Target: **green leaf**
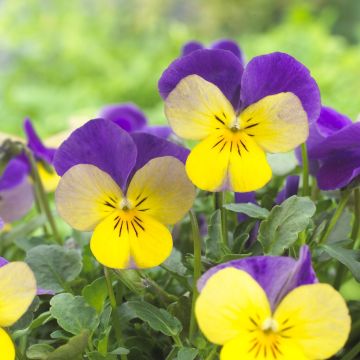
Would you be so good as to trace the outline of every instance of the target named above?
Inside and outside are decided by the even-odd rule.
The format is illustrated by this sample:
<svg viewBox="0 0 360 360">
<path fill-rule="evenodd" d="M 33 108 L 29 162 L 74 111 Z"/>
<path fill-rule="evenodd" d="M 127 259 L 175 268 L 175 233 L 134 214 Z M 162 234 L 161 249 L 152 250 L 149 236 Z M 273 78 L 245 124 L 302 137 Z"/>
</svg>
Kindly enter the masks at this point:
<svg viewBox="0 0 360 360">
<path fill-rule="evenodd" d="M 54 351 L 53 347 L 47 344 L 37 344 L 30 346 L 26 352 L 26 356 L 30 359 L 47 360 L 49 354 Z"/>
<path fill-rule="evenodd" d="M 104 277 L 102 277 L 97 279 L 93 282 L 85 287 L 82 292 L 82 295 L 88 304 L 94 308 L 97 312 L 99 314 L 102 312 L 106 298 L 107 298 L 108 294 L 106 281 Z"/>
<path fill-rule="evenodd" d="M 327 244 L 320 246 L 328 255 L 337 260 L 347 267 L 353 275 L 358 282 L 360 282 L 360 250 L 355 250 L 343 248 L 340 244 Z"/>
<path fill-rule="evenodd" d="M 266 219 L 270 213 L 269 210 L 268 210 L 257 205 L 252 203 L 231 203 L 233 204 L 228 204 L 224 205 L 224 208 L 231 211 L 244 214 L 252 218 L 261 219 Z"/>
<path fill-rule="evenodd" d="M 99 321 L 96 311 L 86 303 L 83 297 L 79 296 L 75 297 L 71 294 L 66 293 L 57 295 L 51 299 L 50 304 L 51 306 L 50 311 L 52 315 L 57 321 L 61 328 L 75 335 L 81 334 L 83 330 L 88 330 L 93 331 L 97 328 Z"/>
<path fill-rule="evenodd" d="M 148 324 L 153 330 L 159 331 L 168 336 L 178 335 L 182 329 L 182 325 L 178 319 L 173 316 L 167 311 L 163 309 L 160 309 L 146 302 L 140 301 L 130 301 L 122 305 L 133 312 L 133 318 L 139 318 Z"/>
<path fill-rule="evenodd" d="M 81 271 L 82 266 L 81 257 L 77 251 L 63 248 L 57 245 L 40 245 L 28 251 L 25 261 L 27 262 L 35 274 L 38 286 L 42 288 L 56 292 L 61 292 L 68 289 L 67 283 L 75 279 Z"/>
<path fill-rule="evenodd" d="M 87 347 L 88 343 L 89 335 L 89 331 L 85 331 L 80 334 L 70 339 L 68 343 L 58 348 L 48 356 L 47 360 L 81 360 L 83 359 L 82 355 Z"/>
<path fill-rule="evenodd" d="M 194 348 L 181 348 L 178 353 L 177 356 L 176 360 L 194 360 L 198 354 L 198 350 Z"/>
<path fill-rule="evenodd" d="M 221 231 L 221 214 L 220 210 L 216 210 L 211 216 L 209 226 L 209 236 L 205 240 L 205 249 L 206 257 L 213 260 L 217 260 L 218 259 L 227 252 L 223 247 L 220 240 L 222 236 Z"/>
<path fill-rule="evenodd" d="M 262 245 L 265 253 L 273 255 L 280 255 L 296 241 L 298 237 L 298 234 L 308 226 L 310 219 L 314 214 L 316 209 L 314 203 L 309 198 L 293 196 L 286 200 L 280 205 L 275 206 L 271 211 L 267 219 L 261 222 L 259 229 L 258 239 Z"/>
</svg>

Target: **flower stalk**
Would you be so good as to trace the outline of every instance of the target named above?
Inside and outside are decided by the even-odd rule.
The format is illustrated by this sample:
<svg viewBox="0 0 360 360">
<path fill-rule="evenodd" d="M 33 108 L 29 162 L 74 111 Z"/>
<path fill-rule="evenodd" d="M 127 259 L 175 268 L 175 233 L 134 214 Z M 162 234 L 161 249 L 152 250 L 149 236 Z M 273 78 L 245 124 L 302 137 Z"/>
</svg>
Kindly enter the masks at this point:
<svg viewBox="0 0 360 360">
<path fill-rule="evenodd" d="M 228 244 L 228 240 L 227 219 L 227 212 L 223 205 L 224 205 L 225 201 L 225 192 L 219 192 L 215 193 L 215 207 L 220 210 L 221 220 L 221 239 L 223 244 L 227 246 Z"/>
<path fill-rule="evenodd" d="M 194 252 L 194 262 L 193 285 L 193 292 L 191 310 L 191 314 L 189 332 L 189 337 L 191 341 L 195 333 L 196 329 L 195 310 L 195 306 L 197 298 L 199 294 L 197 288 L 197 282 L 200 277 L 201 273 L 201 237 L 198 223 L 195 212 L 191 209 L 189 213 L 191 223 L 193 240 Z"/>
<path fill-rule="evenodd" d="M 121 327 L 118 316 L 117 315 L 117 304 L 116 299 L 113 288 L 111 278 L 111 276 L 108 268 L 104 267 L 104 272 L 107 286 L 110 303 L 112 310 L 112 321 L 118 343 L 120 346 L 124 346 L 124 344 Z M 121 360 L 127 360 L 127 356 L 126 354 L 122 354 L 121 356 Z"/>
<path fill-rule="evenodd" d="M 58 231 L 55 220 L 52 214 L 47 197 L 45 190 L 40 177 L 35 159 L 31 151 L 27 148 L 25 148 L 25 153 L 30 163 L 31 167 L 31 172 L 34 182 L 35 192 L 39 205 L 44 212 L 48 220 L 54 238 L 56 242 L 61 246 L 63 242 L 62 239 Z"/>
<path fill-rule="evenodd" d="M 302 176 L 303 181 L 302 194 L 304 196 L 308 196 L 310 195 L 309 178 L 309 165 L 306 142 L 301 145 L 302 166 L 302 171 L 303 169 Z"/>
</svg>

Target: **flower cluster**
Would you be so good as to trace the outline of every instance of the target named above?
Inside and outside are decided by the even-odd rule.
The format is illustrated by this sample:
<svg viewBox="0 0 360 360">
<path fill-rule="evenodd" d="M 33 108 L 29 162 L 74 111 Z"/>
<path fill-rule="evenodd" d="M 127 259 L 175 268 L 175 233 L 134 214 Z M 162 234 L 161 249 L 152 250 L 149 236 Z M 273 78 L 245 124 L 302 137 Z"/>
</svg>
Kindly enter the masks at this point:
<svg viewBox="0 0 360 360">
<path fill-rule="evenodd" d="M 72 355 L 77 359 L 84 353 L 88 359 L 111 359 L 119 353 L 124 360 L 129 346 L 131 359 L 142 358 L 132 341 L 123 341 L 122 332 L 143 337 L 137 326 L 130 330 L 119 322 L 119 313 L 124 323 L 138 317 L 153 329 L 171 337 L 176 345 L 153 352 L 159 359 L 168 350 L 167 359 L 183 358 L 192 352 L 199 358 L 215 359 L 220 345 L 220 360 L 311 360 L 331 358 L 345 347 L 351 331 L 351 319 L 346 301 L 338 291 L 347 271 L 344 265 L 359 279 L 358 249 L 360 232 L 360 193 L 358 188 L 360 172 L 360 125 L 331 108 L 322 106 L 317 83 L 305 66 L 290 55 L 278 52 L 255 57 L 245 64 L 243 53 L 233 40 L 221 40 L 206 48 L 199 42 L 190 42 L 183 47 L 182 54 L 165 69 L 158 84 L 169 126 L 150 126 L 144 113 L 133 102 L 108 105 L 101 109 L 99 118 L 90 120 L 72 132 L 56 150 L 45 147 L 28 120 L 24 121 L 28 145 L 7 163 L 0 179 L 0 228 L 22 217 L 32 206 L 39 184 L 50 192 L 55 189 L 55 204 L 58 215 L 75 231 L 92 233 L 88 238 L 74 232 L 65 247 L 50 210 L 45 207 L 53 237 L 58 237 L 64 263 L 27 256 L 27 260 L 35 269 L 35 275 L 43 281 L 44 268 L 54 274 L 56 285 L 48 290 L 38 288 L 33 273 L 25 263 L 8 261 L 0 257 L 0 356 L 6 360 L 15 360 L 14 345 L 5 328 L 13 325 L 27 310 L 36 295 L 54 295 L 47 320 L 56 319 L 65 332 L 60 334 L 62 341 L 70 333 L 86 340 Z M 352 226 L 351 241 L 326 243 L 354 189 L 354 217 L 349 220 Z M 300 166 L 283 176 L 274 176 L 266 154 L 295 152 Z M 329 202 L 324 201 L 318 209 L 310 198 L 309 172 L 313 178 L 313 201 L 318 190 L 346 190 L 337 207 L 327 213 L 319 214 Z M 114 294 L 112 274 L 132 292 L 125 306 L 118 307 L 115 301 L 126 298 L 120 284 Z M 73 326 L 67 323 L 82 307 L 89 323 L 79 321 Z M 139 283 L 145 287 L 155 284 L 152 298 L 137 289 Z M 73 281 L 81 271 L 81 261 L 72 261 L 84 256 L 83 281 Z M 151 304 L 140 307 L 149 300 L 167 307 L 157 312 Z M 111 327 L 115 329 L 116 345 L 109 349 Z M 16 244 L 26 252 L 36 238 L 25 244 L 20 241 Z M 42 240 L 52 241 L 46 223 Z M 61 319 L 64 303 L 73 313 Z M 209 210 L 209 199 L 214 192 L 215 212 Z M 89 286 L 79 289 L 95 273 L 96 278 Z M 75 276 L 67 273 L 73 265 Z M 184 314 L 184 308 L 189 310 L 189 320 Z M 185 323 L 188 329 L 179 337 Z M 57 274 L 58 266 L 65 274 Z M 159 267 L 148 272 L 141 270 Z M 54 294 L 63 291 L 73 294 Z M 140 301 L 132 300 L 140 294 Z"/>
</svg>

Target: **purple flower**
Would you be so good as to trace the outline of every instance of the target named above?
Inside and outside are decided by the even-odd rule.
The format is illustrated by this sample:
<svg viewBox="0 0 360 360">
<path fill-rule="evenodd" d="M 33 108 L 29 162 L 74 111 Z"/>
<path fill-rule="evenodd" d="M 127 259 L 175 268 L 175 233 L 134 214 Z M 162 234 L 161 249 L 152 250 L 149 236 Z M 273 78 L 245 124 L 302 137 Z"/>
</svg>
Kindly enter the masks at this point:
<svg viewBox="0 0 360 360">
<path fill-rule="evenodd" d="M 103 108 L 100 113 L 100 117 L 109 120 L 113 122 L 129 133 L 136 132 L 143 132 L 167 139 L 171 134 L 171 129 L 167 126 L 149 126 L 147 119 L 145 115 L 135 104 L 131 103 L 125 103 L 119 104 L 108 105 Z"/>
<path fill-rule="evenodd" d="M 317 279 L 311 263 L 311 254 L 307 246 L 303 246 L 300 251 L 300 255 L 298 261 L 290 257 L 278 256 L 258 256 L 235 260 L 215 266 L 206 272 L 199 280 L 197 285 L 200 293 L 209 278 L 220 270 L 229 267 L 233 267 L 246 272 L 254 278 L 264 290 L 270 302 L 272 309 L 275 309 L 281 300 L 293 289 L 302 285 L 317 283 Z"/>
<path fill-rule="evenodd" d="M 164 72 L 159 81 L 159 92 L 165 100 L 165 113 L 174 132 L 182 138 L 199 141 L 189 155 L 186 165 L 188 176 L 201 190 L 214 191 L 230 190 L 236 192 L 247 192 L 261 189 L 272 177 L 271 169 L 266 159 L 265 152 L 278 153 L 291 151 L 308 138 L 309 123 L 316 120 L 320 112 L 320 95 L 318 87 L 307 68 L 289 55 L 282 53 L 276 53 L 255 57 L 244 68 L 240 60 L 232 52 L 224 50 L 210 50 L 204 49 L 195 51 L 174 61 Z"/>
<path fill-rule="evenodd" d="M 310 127 L 310 135 L 307 144 L 310 167 L 311 173 L 316 176 L 319 188 L 323 190 L 332 190 L 339 189 L 346 186 L 360 174 L 360 123 L 354 123 L 346 116 L 337 112 L 333 109 L 324 106 L 317 121 Z M 298 149 L 297 154 L 298 158 L 300 157 Z"/>
<path fill-rule="evenodd" d="M 55 295 L 55 292 L 51 291 L 52 290 L 47 290 L 39 288 L 37 290 L 37 295 Z M 10 263 L 9 262 L 9 261 L 2 257 L 0 257 L 0 268 Z"/>
<path fill-rule="evenodd" d="M 111 121 L 103 119 L 95 119 L 73 132 L 57 151 L 54 160 L 55 169 L 62 177 L 55 195 L 58 212 L 73 228 L 82 231 L 93 231 L 90 246 L 94 255 L 101 264 L 113 268 L 145 268 L 157 266 L 169 256 L 172 248 L 172 239 L 171 234 L 165 225 L 174 224 L 182 218 L 192 205 L 195 195 L 194 187 L 186 176 L 184 164 L 188 155 L 188 150 L 166 140 L 146 133 L 128 133 Z"/>
<path fill-rule="evenodd" d="M 236 42 L 232 40 L 228 39 L 221 39 L 211 44 L 208 48 L 211 49 L 215 49 L 226 50 L 231 52 L 237 57 L 238 57 L 242 64 L 244 64 L 245 63 L 243 53 L 242 51 Z M 182 56 L 185 56 L 197 50 L 200 50 L 205 48 L 203 44 L 197 41 L 190 41 L 185 44 L 182 49 Z"/>
</svg>

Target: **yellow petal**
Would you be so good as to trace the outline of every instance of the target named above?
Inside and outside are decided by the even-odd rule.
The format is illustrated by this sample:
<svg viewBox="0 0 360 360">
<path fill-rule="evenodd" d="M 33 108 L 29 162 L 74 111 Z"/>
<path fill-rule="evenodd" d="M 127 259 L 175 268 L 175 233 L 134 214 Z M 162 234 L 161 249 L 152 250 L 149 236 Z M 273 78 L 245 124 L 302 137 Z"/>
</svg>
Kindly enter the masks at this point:
<svg viewBox="0 0 360 360">
<path fill-rule="evenodd" d="M 171 234 L 167 228 L 156 220 L 149 216 L 139 211 L 130 210 L 128 211 L 119 211 L 109 216 L 98 225 L 93 234 L 90 245 L 92 251 L 97 260 L 102 264 L 108 267 L 113 268 L 124 269 L 133 267 L 142 268 L 147 268 L 156 266 L 160 264 L 170 255 L 172 248 L 172 238 Z"/>
<path fill-rule="evenodd" d="M 302 347 L 304 352 L 309 359 L 325 359 L 329 358 L 340 350 L 344 345 L 349 335 L 351 325 L 351 321 L 345 301 L 337 291 L 327 284 L 313 284 L 299 287 L 290 292 L 283 300 L 278 307 L 273 317 L 279 325 L 278 331 L 281 336 L 288 339 Z"/>
<path fill-rule="evenodd" d="M 264 347 L 264 343 L 257 342 L 251 332 L 240 336 L 226 343 L 222 349 L 220 355 L 220 360 L 297 360 L 311 360 L 306 356 L 298 345 L 286 340 L 276 340 L 276 342 L 269 341 Z"/>
<path fill-rule="evenodd" d="M 165 102 L 165 113 L 172 129 L 178 136 L 188 139 L 200 140 L 211 134 L 215 129 L 230 126 L 234 122 L 236 117 L 232 105 L 223 94 L 218 87 L 197 75 L 191 75 L 182 79 L 171 93 L 170 93 Z"/>
<path fill-rule="evenodd" d="M 57 209 L 61 217 L 74 228 L 81 231 L 91 231 L 106 217 L 113 212 L 121 201 L 123 197 L 122 191 L 112 178 L 106 173 L 95 166 L 81 164 L 73 167 L 67 171 L 61 179 L 55 195 Z"/>
<path fill-rule="evenodd" d="M 266 151 L 273 152 L 286 152 L 292 150 L 302 143 L 306 141 L 309 133 L 309 128 L 307 115 L 298 97 L 294 94 L 289 92 L 268 96 L 251 105 L 242 112 L 240 116 L 240 120 L 241 128 L 247 133 L 253 136 L 254 140 Z"/>
<path fill-rule="evenodd" d="M 187 177 L 183 163 L 174 157 L 167 156 L 153 159 L 142 168 L 136 172 L 131 181 L 127 193 L 127 197 L 132 204 L 137 210 L 142 211 L 158 220 L 164 224 L 173 224 L 179 221 L 191 207 L 195 198 L 195 188 Z"/>
<path fill-rule="evenodd" d="M 271 179 L 272 175 L 272 171 L 268 163 L 264 152 L 255 142 L 252 138 L 245 134 L 240 132 L 234 139 L 228 168 L 229 188 L 236 192 L 248 192 L 258 190 L 267 184 Z"/>
<path fill-rule="evenodd" d="M 15 349 L 12 341 L 8 334 L 7 335 L 6 331 L 0 328 L 0 344 L 1 360 L 15 360 Z"/>
<path fill-rule="evenodd" d="M 43 164 L 40 162 L 37 163 L 38 171 L 42 182 L 47 193 L 51 193 L 55 191 L 57 187 L 60 180 L 60 178 L 57 174 L 54 169 L 49 170 L 45 168 Z"/>
<path fill-rule="evenodd" d="M 149 268 L 157 266 L 164 262 L 170 255 L 173 245 L 172 236 L 169 230 L 162 224 L 150 216 L 138 213 L 138 218 L 144 229 L 137 227 L 137 234 L 130 230 L 129 236 L 130 238 L 132 260 L 137 268 Z"/>
<path fill-rule="evenodd" d="M 272 174 L 271 169 L 267 162 L 265 153 L 254 141 L 251 137 L 240 131 L 234 133 L 229 130 L 224 130 L 210 136 L 198 144 L 191 152 L 186 163 L 186 170 L 191 181 L 198 187 L 203 190 L 212 191 L 220 191 L 226 189 L 238 192 L 245 192 L 257 190 L 265 185 L 271 178 Z"/>
<path fill-rule="evenodd" d="M 207 282 L 197 300 L 195 310 L 196 316 L 200 329 L 211 342 L 218 344 L 224 344 L 240 336 L 248 337 L 249 329 L 254 328 L 255 324 L 260 325 L 269 317 L 271 313 L 270 306 L 264 291 L 260 286 L 250 275 L 243 271 L 232 268 L 227 268 L 216 272 Z"/>
<path fill-rule="evenodd" d="M 32 302 L 36 294 L 36 281 L 33 273 L 27 264 L 23 262 L 12 262 L 0 268 L 0 326 L 5 327 L 13 325 L 25 313 Z"/>
</svg>

